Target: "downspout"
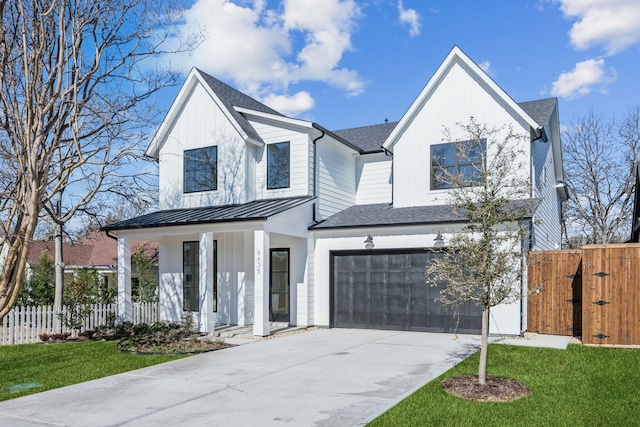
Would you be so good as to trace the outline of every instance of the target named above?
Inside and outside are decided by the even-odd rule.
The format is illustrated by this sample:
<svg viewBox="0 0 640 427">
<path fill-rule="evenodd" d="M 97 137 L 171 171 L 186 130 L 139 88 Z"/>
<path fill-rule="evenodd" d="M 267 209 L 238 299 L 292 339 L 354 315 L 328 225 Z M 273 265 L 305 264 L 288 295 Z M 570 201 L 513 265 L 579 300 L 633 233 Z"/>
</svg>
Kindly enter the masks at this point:
<svg viewBox="0 0 640 427">
<path fill-rule="evenodd" d="M 522 335 L 527 330 L 528 316 L 528 292 L 529 290 L 528 275 L 529 254 L 532 249 L 533 243 L 533 222 L 531 218 L 525 222 L 527 222 L 526 227 L 528 230 L 526 235 L 522 243 L 522 258 L 521 262 L 523 263 L 522 269 L 520 291 L 521 298 L 520 299 L 521 310 L 520 323 L 520 331 Z M 519 221 L 519 227 L 525 227 L 522 223 L 522 221 Z M 524 302 L 525 289 L 526 291 L 526 306 Z"/>
<path fill-rule="evenodd" d="M 313 191 L 312 196 L 313 194 L 314 199 L 317 198 L 317 188 L 318 166 L 317 141 L 325 136 L 325 131 L 320 129 L 321 135 L 314 139 L 313 138 L 314 156 L 314 163 L 313 186 Z M 312 219 L 315 225 L 318 223 L 317 218 L 317 213 L 318 205 L 317 207 L 317 200 L 313 205 L 313 217 Z"/>
<path fill-rule="evenodd" d="M 393 206 L 394 200 L 394 185 L 393 180 L 394 170 L 393 153 L 386 149 L 387 148 L 382 147 L 384 154 L 392 159 L 391 180 L 392 180 L 391 185 L 392 194 L 391 195 L 391 201 L 390 206 Z"/>
</svg>

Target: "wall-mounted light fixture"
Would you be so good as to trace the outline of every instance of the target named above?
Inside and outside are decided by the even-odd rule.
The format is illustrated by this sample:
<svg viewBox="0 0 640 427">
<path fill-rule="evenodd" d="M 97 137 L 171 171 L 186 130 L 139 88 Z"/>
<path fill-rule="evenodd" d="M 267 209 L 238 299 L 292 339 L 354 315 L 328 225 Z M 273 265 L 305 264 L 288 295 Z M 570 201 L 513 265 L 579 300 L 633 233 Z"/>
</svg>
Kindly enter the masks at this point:
<svg viewBox="0 0 640 427">
<path fill-rule="evenodd" d="M 370 233 L 369 235 L 368 233 L 366 240 L 364 241 L 365 247 L 365 249 L 373 249 L 375 245 L 374 246 L 373 238 Z"/>
<path fill-rule="evenodd" d="M 443 247 L 444 245 L 444 239 L 440 231 L 438 231 L 437 235 L 434 240 L 434 247 Z"/>
</svg>

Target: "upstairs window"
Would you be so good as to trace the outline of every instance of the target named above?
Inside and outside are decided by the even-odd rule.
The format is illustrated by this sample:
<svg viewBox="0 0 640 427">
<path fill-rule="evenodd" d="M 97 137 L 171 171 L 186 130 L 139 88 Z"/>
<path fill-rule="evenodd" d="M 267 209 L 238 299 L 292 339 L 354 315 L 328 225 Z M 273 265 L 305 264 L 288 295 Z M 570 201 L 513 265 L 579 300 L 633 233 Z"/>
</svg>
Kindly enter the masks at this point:
<svg viewBox="0 0 640 427">
<path fill-rule="evenodd" d="M 215 190 L 217 189 L 217 146 L 211 146 L 202 148 L 187 150 L 184 151 L 184 160 L 183 189 L 184 193 L 188 193 Z"/>
<path fill-rule="evenodd" d="M 267 189 L 274 189 L 289 188 L 290 184 L 290 142 L 281 142 L 267 145 Z"/>
<path fill-rule="evenodd" d="M 486 139 L 463 141 L 452 143 L 437 144 L 431 146 L 431 190 L 448 189 L 455 186 L 450 178 L 458 177 L 465 186 L 474 186 L 481 182 L 481 172 L 483 169 L 483 160 L 486 149 Z"/>
</svg>

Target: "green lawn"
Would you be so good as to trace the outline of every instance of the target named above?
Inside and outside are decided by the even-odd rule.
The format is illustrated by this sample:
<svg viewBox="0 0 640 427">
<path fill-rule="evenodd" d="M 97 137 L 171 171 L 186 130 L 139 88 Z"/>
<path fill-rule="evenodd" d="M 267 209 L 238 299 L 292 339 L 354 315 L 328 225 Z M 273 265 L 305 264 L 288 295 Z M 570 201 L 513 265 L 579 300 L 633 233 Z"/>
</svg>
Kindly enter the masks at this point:
<svg viewBox="0 0 640 427">
<path fill-rule="evenodd" d="M 124 372 L 184 357 L 179 355 L 139 355 L 117 352 L 116 347 L 116 341 L 97 341 L 93 342 L 54 344 L 29 344 L 9 346 L 0 346 L 0 401 L 6 400 L 26 395 Z M 4 387 L 31 382 L 41 383 L 43 385 L 33 389 L 11 393 L 4 391 Z"/>
<path fill-rule="evenodd" d="M 570 345 L 567 350 L 559 350 L 498 345 L 490 345 L 488 375 L 515 378 L 532 390 L 531 395 L 517 401 L 504 403 L 473 402 L 449 395 L 445 392 L 439 382 L 443 379 L 463 374 L 476 374 L 479 354 L 475 354 L 437 379 L 429 383 L 369 424 L 373 427 L 388 426 L 479 426 L 483 425 L 506 426 L 619 426 L 640 425 L 640 351 Z"/>
</svg>

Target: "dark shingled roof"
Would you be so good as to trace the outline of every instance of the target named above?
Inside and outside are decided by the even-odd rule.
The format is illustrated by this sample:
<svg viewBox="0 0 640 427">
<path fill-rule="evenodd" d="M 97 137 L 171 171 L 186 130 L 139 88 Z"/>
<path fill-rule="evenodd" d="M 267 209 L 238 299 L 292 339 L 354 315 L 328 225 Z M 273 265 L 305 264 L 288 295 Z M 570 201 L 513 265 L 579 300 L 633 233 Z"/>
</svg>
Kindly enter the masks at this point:
<svg viewBox="0 0 640 427">
<path fill-rule="evenodd" d="M 233 108 L 235 106 L 284 117 L 282 114 L 276 111 L 245 94 L 237 90 L 215 78 L 198 69 L 198 71 L 209 86 L 213 90 L 241 127 L 248 136 L 258 141 L 263 142 L 262 138 L 258 134 L 245 117 Z"/>
<path fill-rule="evenodd" d="M 539 100 L 524 102 L 518 104 L 539 126 L 543 126 L 547 124 L 555 106 L 557 102 L 557 98 L 553 97 Z"/>
<path fill-rule="evenodd" d="M 360 148 L 363 154 L 367 153 L 382 152 L 382 145 L 398 123 L 399 122 L 390 122 L 388 123 L 353 128 L 334 131 L 331 132 L 350 142 Z"/>
<path fill-rule="evenodd" d="M 186 225 L 257 220 L 265 220 L 272 216 L 301 205 L 313 199 L 313 197 L 297 197 L 291 198 L 264 200 L 259 200 L 243 204 L 184 209 L 163 210 L 105 226 L 102 231 L 136 229 Z"/>
<path fill-rule="evenodd" d="M 344 228 L 352 228 L 376 226 L 398 226 L 466 222 L 463 212 L 455 212 L 453 207 L 448 205 L 441 205 L 395 208 L 389 204 L 372 204 L 368 205 L 355 205 L 335 214 L 318 224 L 308 227 L 312 230 Z M 512 202 L 516 207 L 523 208 L 528 204 L 536 203 L 533 199 Z"/>
<path fill-rule="evenodd" d="M 359 205 L 355 205 L 335 214 L 318 224 L 309 228 L 314 229 L 351 228 L 369 226 L 379 226 L 439 223 L 464 222 L 464 216 L 454 213 L 452 207 L 444 205 L 397 208 L 385 203 L 386 204 Z"/>
</svg>

